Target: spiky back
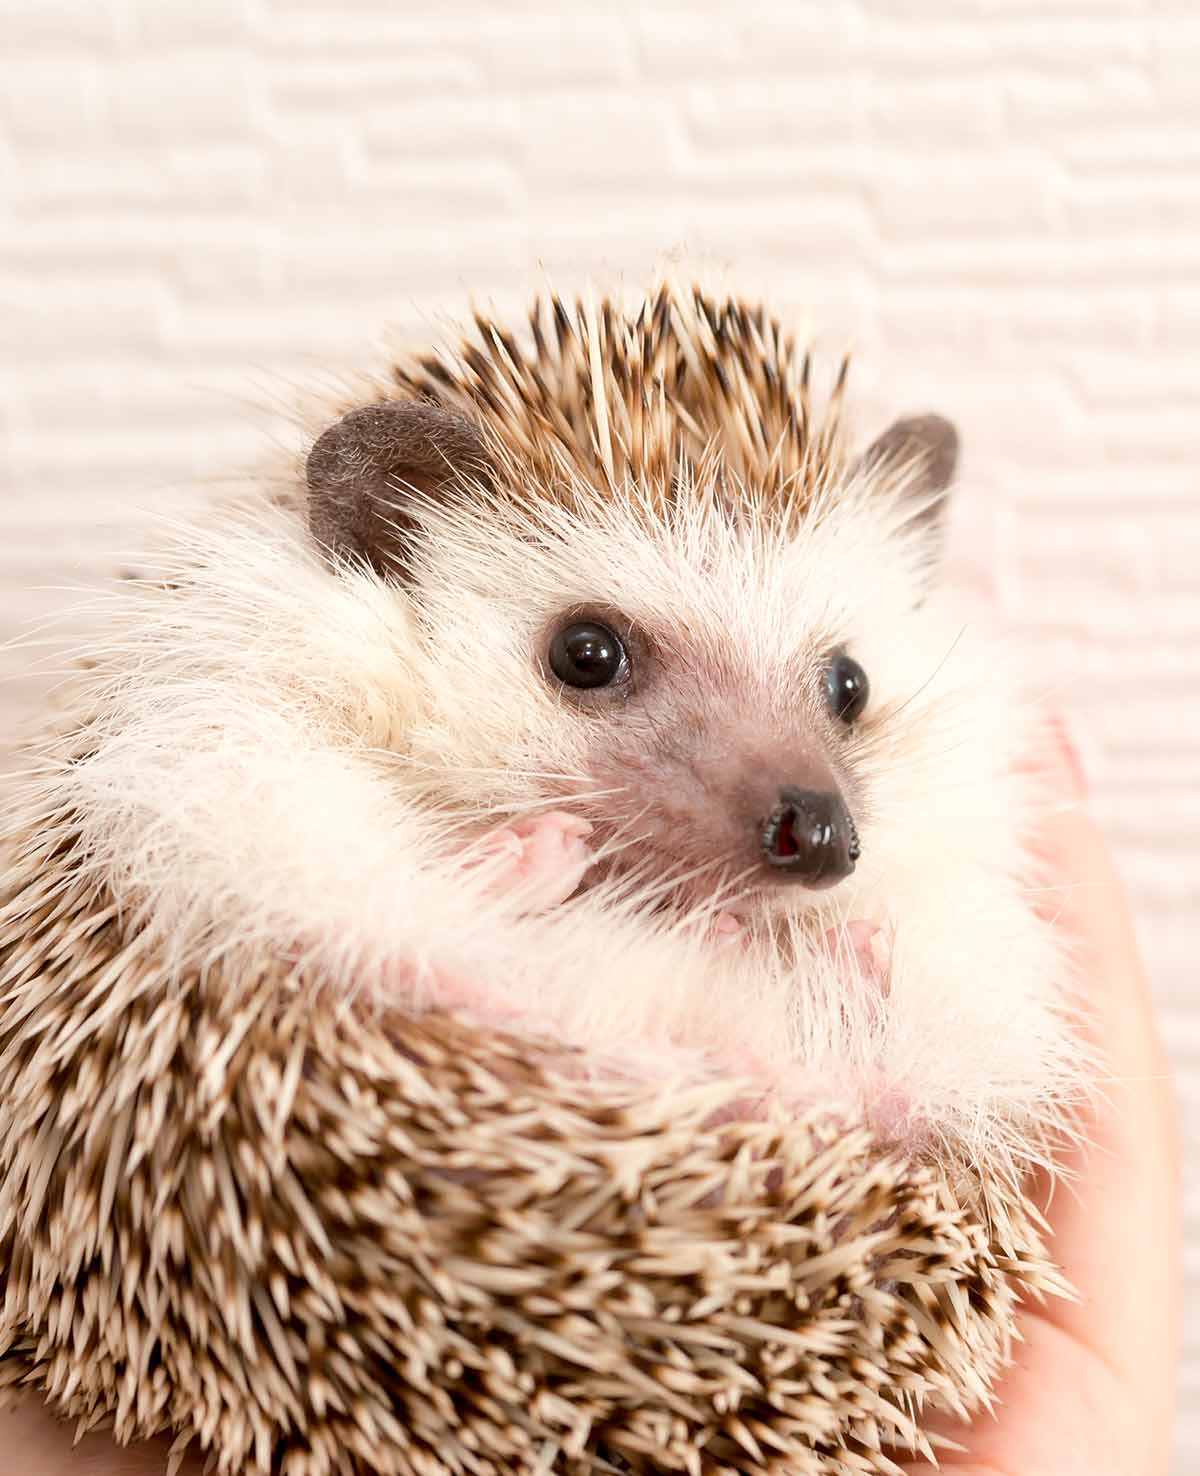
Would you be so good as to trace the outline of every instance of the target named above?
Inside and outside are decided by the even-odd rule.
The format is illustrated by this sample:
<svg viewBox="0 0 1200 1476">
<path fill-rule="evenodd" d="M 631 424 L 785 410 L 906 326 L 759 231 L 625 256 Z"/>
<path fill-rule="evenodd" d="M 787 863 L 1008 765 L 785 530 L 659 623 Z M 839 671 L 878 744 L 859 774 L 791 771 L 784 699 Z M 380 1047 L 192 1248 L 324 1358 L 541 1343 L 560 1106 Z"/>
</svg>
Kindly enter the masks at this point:
<svg viewBox="0 0 1200 1476">
<path fill-rule="evenodd" d="M 710 488 L 714 478 L 697 475 L 702 467 L 717 473 L 725 495 L 791 514 L 801 512 L 846 466 L 838 422 L 848 362 L 843 358 L 825 406 L 813 412 L 812 356 L 761 307 L 732 297 L 718 298 L 667 278 L 633 306 L 580 298 L 570 305 L 552 293 L 535 301 L 524 337 L 481 313 L 475 315 L 476 337 L 394 366 L 394 380 L 404 393 L 472 413 L 480 419 L 495 445 L 519 472 L 516 483 L 550 498 L 571 496 L 581 482 L 604 493 L 636 483 L 653 506 L 672 500 L 681 487 Z"/>
</svg>

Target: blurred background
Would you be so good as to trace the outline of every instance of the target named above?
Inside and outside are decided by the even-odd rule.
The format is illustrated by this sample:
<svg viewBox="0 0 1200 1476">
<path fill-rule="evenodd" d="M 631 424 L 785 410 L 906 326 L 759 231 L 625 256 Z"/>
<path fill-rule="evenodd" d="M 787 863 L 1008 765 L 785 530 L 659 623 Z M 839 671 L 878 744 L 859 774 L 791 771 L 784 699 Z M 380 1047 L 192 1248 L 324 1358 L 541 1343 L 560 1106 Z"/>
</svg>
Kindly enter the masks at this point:
<svg viewBox="0 0 1200 1476">
<path fill-rule="evenodd" d="M 377 0 L 0 0 L 0 625 L 0 643 L 64 601 L 59 589 L 109 575 L 145 541 L 148 512 L 196 506 L 290 430 L 296 388 L 375 361 L 379 343 L 428 337 L 434 320 L 475 298 L 514 309 L 545 279 L 571 290 L 591 276 L 637 284 L 669 250 L 728 266 L 732 281 L 811 323 L 831 354 L 850 344 L 863 432 L 894 412 L 935 408 L 957 419 L 966 444 L 955 536 L 962 558 L 994 591 L 1081 733 L 1095 798 L 1134 896 L 1185 1116 L 1188 1309 L 1176 1473 L 1200 1471 L 1200 422 L 1200 10 L 1192 0 L 824 0 L 816 4 L 661 0 L 599 7 L 520 0 L 444 0 L 436 7 Z M 0 746 L 9 742 L 46 687 L 20 651 L 0 651 Z"/>
</svg>

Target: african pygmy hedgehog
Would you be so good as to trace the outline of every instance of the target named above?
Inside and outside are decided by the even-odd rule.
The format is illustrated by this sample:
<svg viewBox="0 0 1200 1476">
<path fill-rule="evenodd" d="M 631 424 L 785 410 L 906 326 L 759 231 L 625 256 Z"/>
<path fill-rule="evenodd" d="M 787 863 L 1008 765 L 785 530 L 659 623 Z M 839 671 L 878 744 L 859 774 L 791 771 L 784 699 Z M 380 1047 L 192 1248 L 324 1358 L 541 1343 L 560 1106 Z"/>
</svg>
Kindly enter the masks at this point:
<svg viewBox="0 0 1200 1476">
<path fill-rule="evenodd" d="M 857 454 L 844 427 L 845 364 L 819 406 L 808 358 L 765 311 L 666 280 L 633 306 L 539 301 L 520 334 L 482 317 L 460 345 L 406 361 L 337 412 L 279 491 L 257 490 L 118 596 L 70 699 L 68 719 L 12 809 L 0 927 L 0 1382 L 32 1384 L 64 1412 L 133 1438 L 169 1429 L 217 1454 L 221 1472 L 798 1471 L 889 1472 L 887 1449 L 921 1450 L 924 1407 L 975 1408 L 1007 1356 L 1017 1293 L 1057 1287 L 1020 1185 L 1064 1129 L 1079 1070 L 1058 945 L 1029 905 L 1035 724 L 1003 650 L 957 618 L 938 584 L 941 500 L 956 468 L 956 434 L 936 415 L 903 418 Z"/>
</svg>

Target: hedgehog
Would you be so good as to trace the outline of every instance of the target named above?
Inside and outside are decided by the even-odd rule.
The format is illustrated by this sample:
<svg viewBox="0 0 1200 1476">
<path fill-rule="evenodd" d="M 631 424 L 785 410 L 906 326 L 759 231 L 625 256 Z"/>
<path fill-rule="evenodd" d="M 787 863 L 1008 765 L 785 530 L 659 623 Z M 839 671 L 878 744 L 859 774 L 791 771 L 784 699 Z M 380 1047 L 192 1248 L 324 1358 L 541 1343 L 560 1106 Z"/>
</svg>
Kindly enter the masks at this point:
<svg viewBox="0 0 1200 1476">
<path fill-rule="evenodd" d="M 638 300 L 541 297 L 519 329 L 480 314 L 457 342 L 406 357 L 326 410 L 302 458 L 160 552 L 155 574 L 117 592 L 9 811 L 0 910 L 0 1394 L 35 1390 L 62 1414 L 127 1441 L 169 1431 L 229 1473 L 412 1476 L 500 1472 L 896 1472 L 899 1452 L 932 1454 L 925 1413 L 980 1409 L 1009 1356 L 1020 1298 L 1064 1290 L 1025 1187 L 1033 1170 L 1052 1166 L 1086 1076 L 1061 946 L 1034 908 L 1038 717 L 1013 656 L 959 613 L 943 585 L 943 507 L 957 467 L 957 433 L 940 415 L 909 414 L 856 450 L 846 422 L 846 360 L 818 395 L 812 355 L 764 309 L 665 276 Z"/>
</svg>

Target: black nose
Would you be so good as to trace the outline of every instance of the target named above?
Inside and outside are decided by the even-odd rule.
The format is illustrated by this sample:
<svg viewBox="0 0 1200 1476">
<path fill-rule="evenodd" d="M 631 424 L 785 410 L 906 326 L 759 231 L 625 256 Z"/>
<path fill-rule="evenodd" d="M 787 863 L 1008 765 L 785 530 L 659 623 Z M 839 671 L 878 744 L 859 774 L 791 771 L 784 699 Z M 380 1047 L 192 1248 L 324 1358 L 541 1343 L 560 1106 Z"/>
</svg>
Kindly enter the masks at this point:
<svg viewBox="0 0 1200 1476">
<path fill-rule="evenodd" d="M 780 790 L 779 802 L 762 827 L 761 840 L 766 863 L 783 879 L 794 880 L 814 889 L 830 887 L 851 873 L 860 853 L 859 841 L 853 821 L 841 796 L 835 792 L 823 792 L 785 787 Z"/>
</svg>

